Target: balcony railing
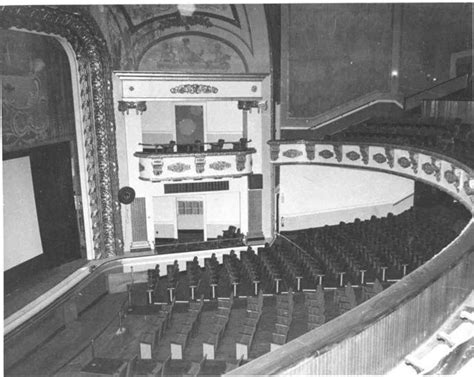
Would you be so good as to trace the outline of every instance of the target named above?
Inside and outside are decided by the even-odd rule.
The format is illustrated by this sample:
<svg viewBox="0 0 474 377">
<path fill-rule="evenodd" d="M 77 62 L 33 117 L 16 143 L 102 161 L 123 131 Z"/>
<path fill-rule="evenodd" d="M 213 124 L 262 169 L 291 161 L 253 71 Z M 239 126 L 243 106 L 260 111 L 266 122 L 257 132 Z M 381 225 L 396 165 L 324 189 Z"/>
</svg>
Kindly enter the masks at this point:
<svg viewBox="0 0 474 377">
<path fill-rule="evenodd" d="M 193 251 L 208 250 L 233 247 L 246 246 L 242 238 L 217 238 L 219 239 L 205 241 L 201 241 L 182 243 L 178 242 L 158 245 L 155 246 L 155 254 L 170 254 L 188 252 Z"/>
<path fill-rule="evenodd" d="M 178 145 L 173 142 L 166 144 L 142 144 L 143 152 L 135 152 L 134 156 L 139 157 L 139 179 L 152 182 L 210 178 L 238 177 L 252 174 L 252 154 L 256 153 L 256 149 L 247 147 L 248 140 L 243 138 L 236 142 L 227 142 L 220 140 L 215 143 L 202 143 L 198 141 L 192 144 L 182 144 Z M 229 144 L 233 147 L 226 148 Z"/>
</svg>

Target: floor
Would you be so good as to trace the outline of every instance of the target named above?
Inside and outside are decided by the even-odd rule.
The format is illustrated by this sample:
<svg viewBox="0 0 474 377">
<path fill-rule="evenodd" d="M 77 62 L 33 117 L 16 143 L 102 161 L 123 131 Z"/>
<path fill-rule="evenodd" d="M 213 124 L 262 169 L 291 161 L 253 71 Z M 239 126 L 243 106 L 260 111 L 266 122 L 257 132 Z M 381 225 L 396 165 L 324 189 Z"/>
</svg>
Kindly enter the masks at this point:
<svg viewBox="0 0 474 377">
<path fill-rule="evenodd" d="M 34 300 L 35 299 L 45 293 L 80 268 L 86 265 L 89 261 L 83 259 L 79 259 L 48 270 L 39 271 L 39 272 L 33 275 L 26 276 L 9 292 L 4 292 L 4 318 L 6 318 Z"/>
</svg>

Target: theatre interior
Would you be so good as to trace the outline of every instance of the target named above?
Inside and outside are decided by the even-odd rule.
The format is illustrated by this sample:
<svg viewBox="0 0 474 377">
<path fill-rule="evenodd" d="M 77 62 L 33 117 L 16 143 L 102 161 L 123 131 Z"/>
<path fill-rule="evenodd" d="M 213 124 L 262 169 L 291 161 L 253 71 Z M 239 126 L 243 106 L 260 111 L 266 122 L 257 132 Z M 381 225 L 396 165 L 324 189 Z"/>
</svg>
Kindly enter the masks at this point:
<svg viewBox="0 0 474 377">
<path fill-rule="evenodd" d="M 0 6 L 0 67 L 2 112 L 4 376 L 113 376 L 378 375 L 471 374 L 474 370 L 474 106 L 472 79 L 473 3 L 227 4 L 189 4 Z"/>
</svg>

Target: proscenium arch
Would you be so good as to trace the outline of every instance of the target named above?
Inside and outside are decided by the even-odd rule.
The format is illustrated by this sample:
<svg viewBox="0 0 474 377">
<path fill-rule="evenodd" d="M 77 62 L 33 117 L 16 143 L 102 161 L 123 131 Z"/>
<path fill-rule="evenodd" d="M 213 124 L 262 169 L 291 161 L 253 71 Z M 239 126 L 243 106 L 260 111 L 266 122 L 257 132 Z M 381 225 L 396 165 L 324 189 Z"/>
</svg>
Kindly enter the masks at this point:
<svg viewBox="0 0 474 377">
<path fill-rule="evenodd" d="M 85 223 L 91 224 L 86 234 L 87 254 L 89 259 L 110 257 L 123 254 L 123 248 L 120 206 L 118 199 L 118 172 L 110 63 L 105 41 L 100 31 L 91 18 L 74 11 L 70 8 L 63 8 L 43 6 L 2 6 L 0 10 L 0 22 L 1 28 L 35 33 L 55 37 L 65 48 L 71 67 L 75 113 L 79 110 L 80 118 L 76 115 L 76 135 L 83 133 L 77 139 L 79 157 L 82 155 L 81 168 L 81 186 L 83 202 L 88 209 L 83 214 L 90 213 Z"/>
</svg>

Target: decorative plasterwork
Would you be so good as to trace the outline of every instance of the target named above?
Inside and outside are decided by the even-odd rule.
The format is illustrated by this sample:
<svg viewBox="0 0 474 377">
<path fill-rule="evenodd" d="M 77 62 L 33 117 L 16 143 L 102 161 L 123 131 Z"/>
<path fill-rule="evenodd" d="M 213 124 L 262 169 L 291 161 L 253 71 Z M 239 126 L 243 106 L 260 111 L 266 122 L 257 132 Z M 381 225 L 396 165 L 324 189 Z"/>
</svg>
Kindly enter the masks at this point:
<svg viewBox="0 0 474 377">
<path fill-rule="evenodd" d="M 245 168 L 246 156 L 247 155 L 243 153 L 239 153 L 237 154 L 236 155 L 236 168 L 238 172 L 243 171 Z"/>
<path fill-rule="evenodd" d="M 290 149 L 283 152 L 282 155 L 288 158 L 295 158 L 300 156 L 303 155 L 303 152 L 300 151 L 295 149 Z"/>
<path fill-rule="evenodd" d="M 434 157 L 431 157 L 431 163 L 426 162 L 422 165 L 422 169 L 425 173 L 429 175 L 434 174 L 434 175 L 439 183 L 440 180 L 441 171 L 440 166 L 439 168 L 437 164 L 438 160 Z"/>
<path fill-rule="evenodd" d="M 455 188 L 458 193 L 459 191 L 460 181 L 459 177 L 455 174 L 456 169 L 454 165 L 451 165 L 451 170 L 446 170 L 444 173 L 444 177 L 447 182 L 454 185 Z"/>
<path fill-rule="evenodd" d="M 214 94 L 218 93 L 219 89 L 216 87 L 208 85 L 196 84 L 183 84 L 185 85 L 181 85 L 171 88 L 170 91 L 173 94 Z"/>
<path fill-rule="evenodd" d="M 78 12 L 72 13 L 60 8 L 44 6 L 12 6 L 0 8 L 0 24 L 2 28 L 15 28 L 62 37 L 69 43 L 73 50 L 77 61 L 82 119 L 82 129 L 85 153 L 88 193 L 83 193 L 84 197 L 88 197 L 91 216 L 93 245 L 95 258 L 104 258 L 123 253 L 123 246 L 118 189 L 117 154 L 115 140 L 115 124 L 113 112 L 111 73 L 107 49 L 100 31 L 92 20 Z"/>
<path fill-rule="evenodd" d="M 361 145 L 359 146 L 360 150 L 360 155 L 361 153 L 363 163 L 366 165 L 369 163 L 369 149 L 367 145 Z"/>
<path fill-rule="evenodd" d="M 410 160 L 406 157 L 400 157 L 398 160 L 398 164 L 403 168 L 408 168 L 411 164 Z"/>
<path fill-rule="evenodd" d="M 315 143 L 314 143 L 309 142 L 305 143 L 305 149 L 307 156 L 308 160 L 313 161 L 315 157 Z"/>
<path fill-rule="evenodd" d="M 180 173 L 191 169 L 190 165 L 179 162 L 172 164 L 167 167 L 168 170 L 176 173 Z"/>
<path fill-rule="evenodd" d="M 326 159 L 332 158 L 334 155 L 334 153 L 327 149 L 324 150 L 320 152 L 319 153 L 320 156 Z"/>
<path fill-rule="evenodd" d="M 270 144 L 270 157 L 271 161 L 275 161 L 279 158 L 280 148 L 280 144 L 276 144 L 278 143 L 274 144 Z"/>
<path fill-rule="evenodd" d="M 231 167 L 231 164 L 225 161 L 217 161 L 210 164 L 209 167 L 214 170 L 221 171 L 227 169 Z"/>
<path fill-rule="evenodd" d="M 199 155 L 195 157 L 195 165 L 196 173 L 200 174 L 204 172 L 205 168 L 206 159 L 204 155 Z"/>
<path fill-rule="evenodd" d="M 346 153 L 346 157 L 350 159 L 351 161 L 355 161 L 361 158 L 360 154 L 355 151 L 350 151 Z"/>
<path fill-rule="evenodd" d="M 387 160 L 386 156 L 380 153 L 377 153 L 372 156 L 373 160 L 380 164 L 385 163 Z"/>
<path fill-rule="evenodd" d="M 388 163 L 391 168 L 395 167 L 394 166 L 394 149 L 391 147 L 385 147 L 385 153 L 387 160 Z"/>
<path fill-rule="evenodd" d="M 418 172 L 418 166 L 419 154 L 415 152 L 410 150 L 409 153 L 409 157 L 414 173 L 417 174 Z"/>
<path fill-rule="evenodd" d="M 333 145 L 335 155 L 338 162 L 341 162 L 342 160 L 342 145 L 338 144 L 334 144 L 336 145 Z"/>
<path fill-rule="evenodd" d="M 122 112 L 122 114 L 129 114 L 129 109 L 136 109 L 136 113 L 141 115 L 143 112 L 147 110 L 146 102 L 144 101 L 139 101 L 135 102 L 131 101 L 118 101 L 118 111 Z"/>
<path fill-rule="evenodd" d="M 156 176 L 158 176 L 162 174 L 163 172 L 163 159 L 159 158 L 158 159 L 154 159 L 152 162 L 153 174 Z M 142 171 L 141 169 L 140 171 Z"/>
</svg>

